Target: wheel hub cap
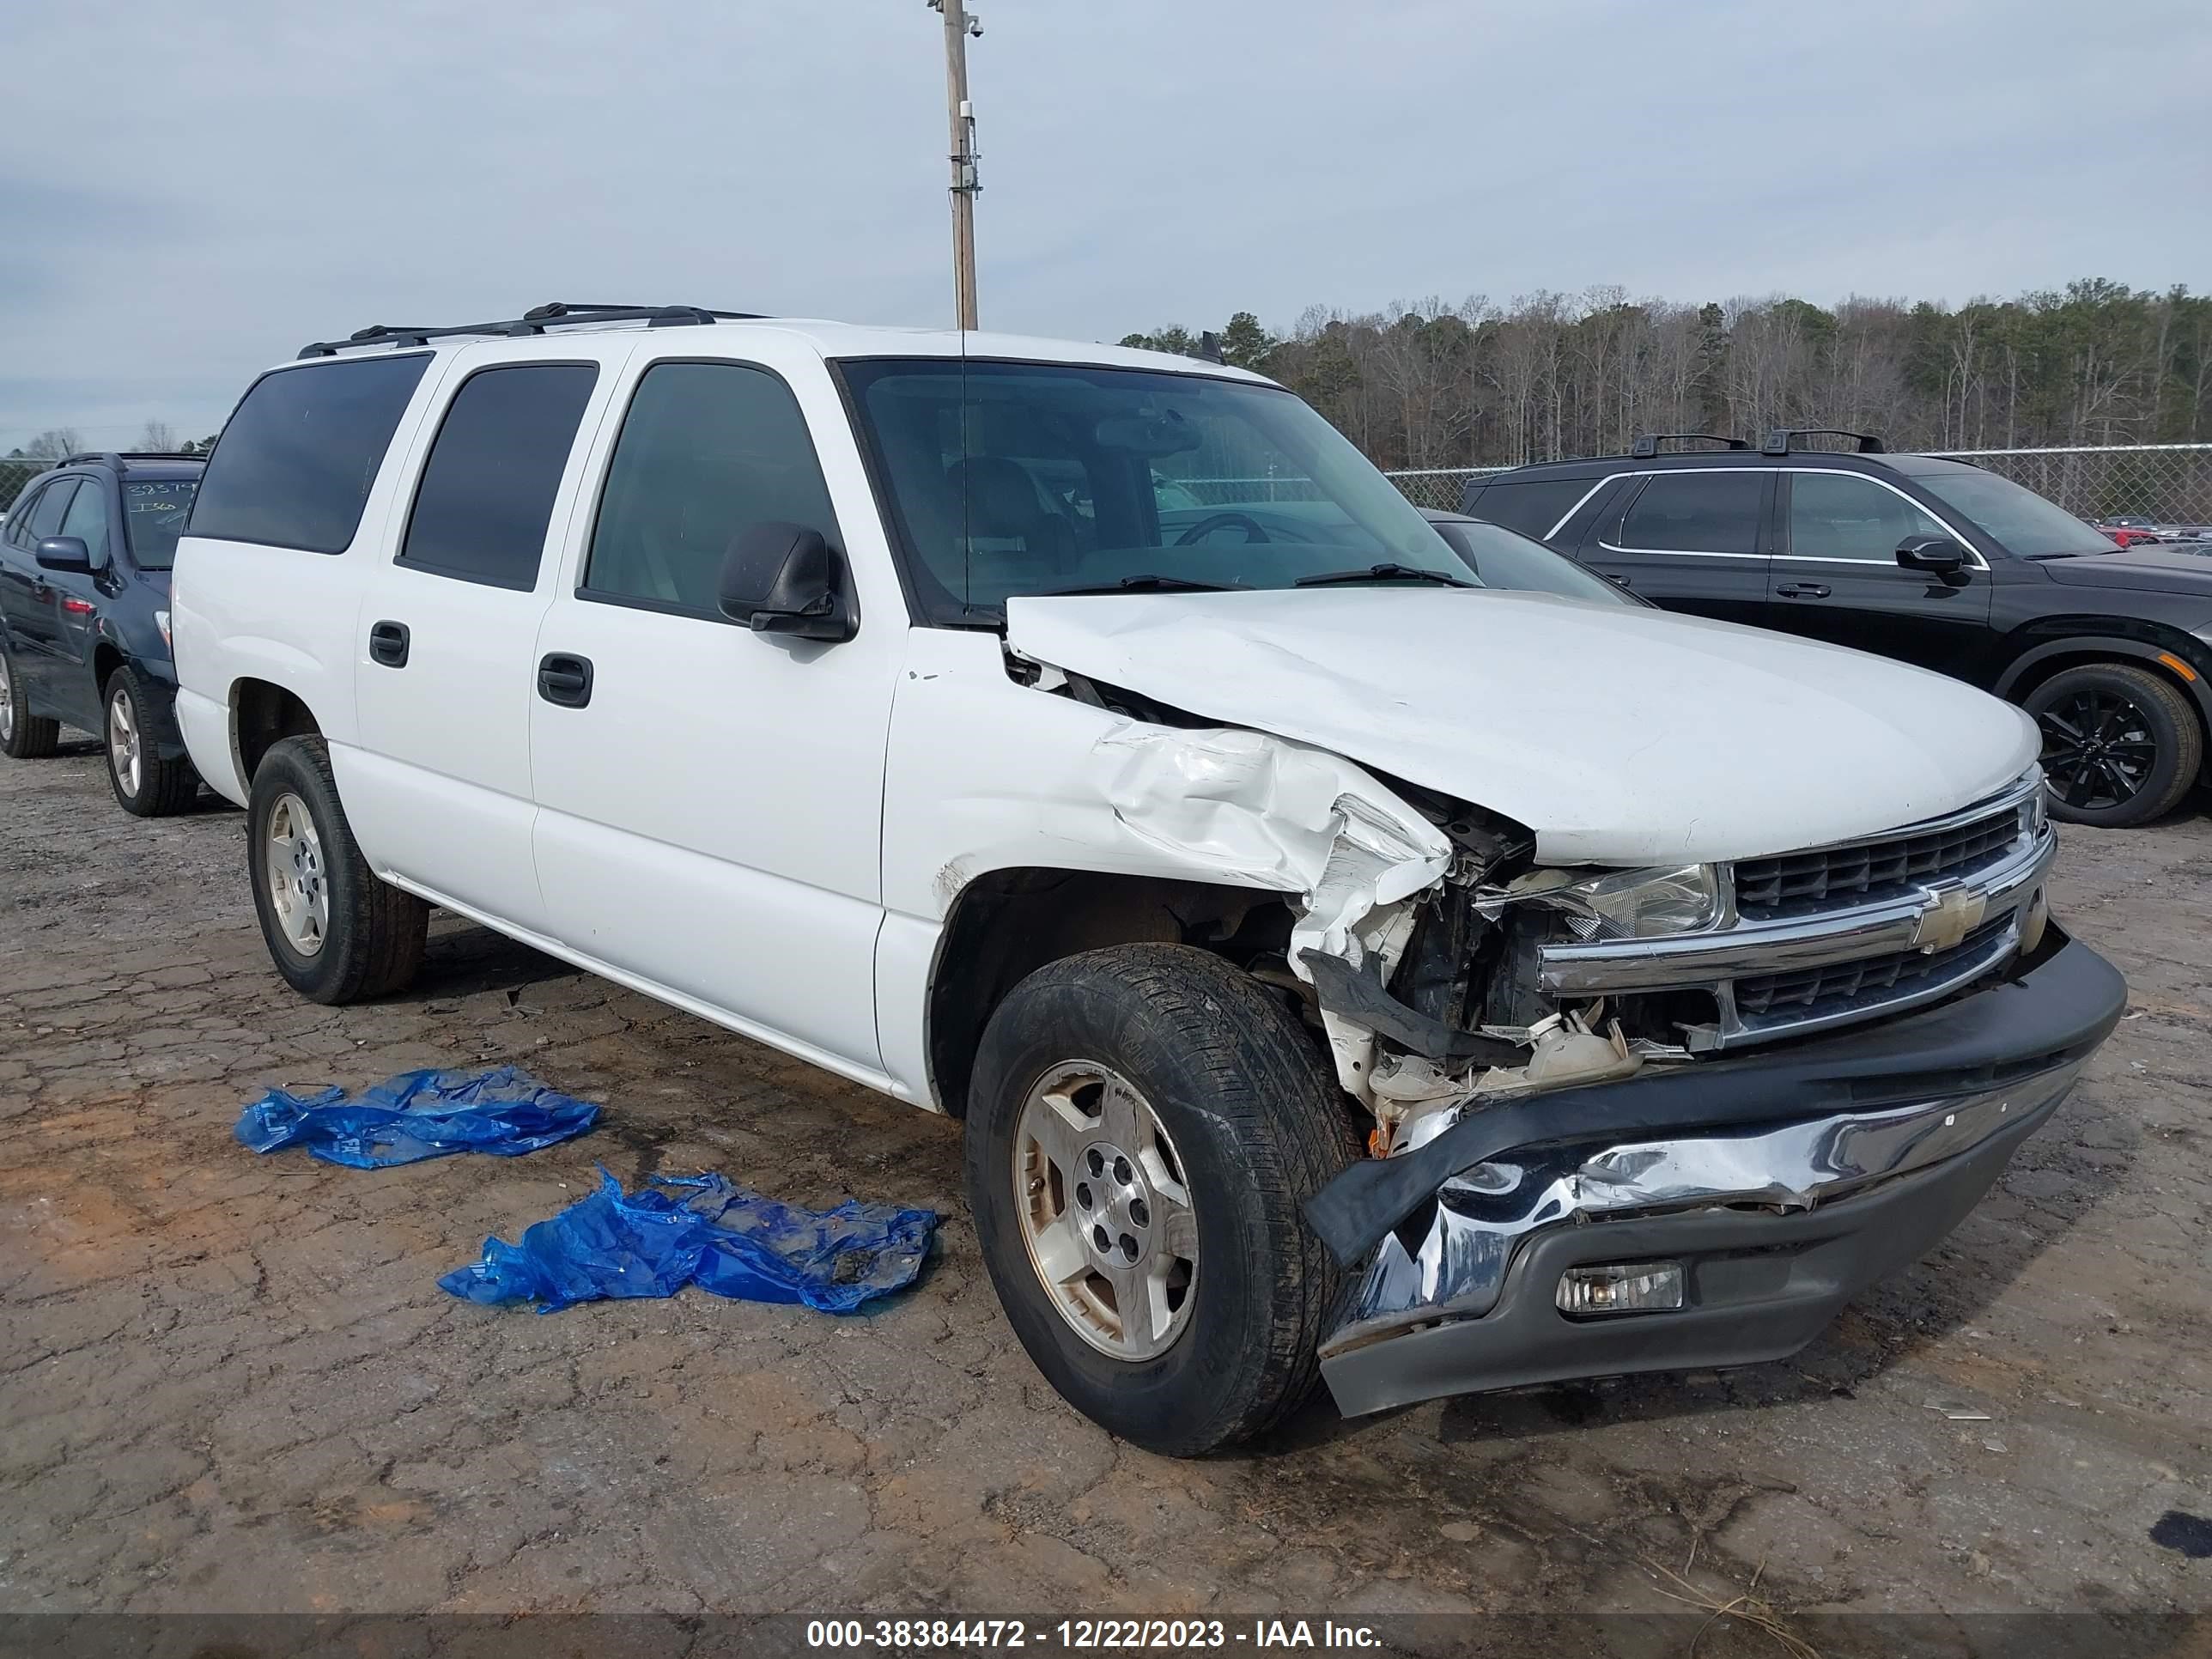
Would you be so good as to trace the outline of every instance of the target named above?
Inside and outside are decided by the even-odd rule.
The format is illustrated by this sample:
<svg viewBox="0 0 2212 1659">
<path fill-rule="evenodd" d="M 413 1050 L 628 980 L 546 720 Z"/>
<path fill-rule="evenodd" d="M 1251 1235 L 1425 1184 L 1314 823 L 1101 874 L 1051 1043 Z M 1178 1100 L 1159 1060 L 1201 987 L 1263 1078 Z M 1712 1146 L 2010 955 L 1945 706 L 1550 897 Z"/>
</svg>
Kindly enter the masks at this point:
<svg viewBox="0 0 2212 1659">
<path fill-rule="evenodd" d="M 1158 1357 L 1179 1339 L 1190 1320 L 1198 1264 L 1197 1224 L 1183 1165 L 1160 1119 L 1133 1086 L 1109 1067 L 1073 1060 L 1049 1068 L 1030 1090 L 1017 1127 L 1012 1174 L 1027 1251 L 1055 1310 L 1088 1344 L 1118 1359 L 1139 1360 Z"/>
<path fill-rule="evenodd" d="M 2072 694 L 2042 712 L 2038 720 L 2044 736 L 2043 765 L 2052 792 L 2069 806 L 2085 810 L 2115 808 L 2130 800 L 2146 786 L 2159 757 L 2148 716 L 2130 699 L 2110 689 L 2087 688 Z"/>
<path fill-rule="evenodd" d="M 119 689 L 110 701 L 108 744 L 112 766 L 126 794 L 135 797 L 138 793 L 142 772 L 142 750 L 138 732 L 133 721 L 128 696 Z"/>
<path fill-rule="evenodd" d="M 297 796 L 281 795 L 271 810 L 266 836 L 266 878 L 276 920 L 289 945 L 301 956 L 318 954 L 327 932 L 329 908 L 328 884 L 319 835 L 305 805 Z"/>
</svg>

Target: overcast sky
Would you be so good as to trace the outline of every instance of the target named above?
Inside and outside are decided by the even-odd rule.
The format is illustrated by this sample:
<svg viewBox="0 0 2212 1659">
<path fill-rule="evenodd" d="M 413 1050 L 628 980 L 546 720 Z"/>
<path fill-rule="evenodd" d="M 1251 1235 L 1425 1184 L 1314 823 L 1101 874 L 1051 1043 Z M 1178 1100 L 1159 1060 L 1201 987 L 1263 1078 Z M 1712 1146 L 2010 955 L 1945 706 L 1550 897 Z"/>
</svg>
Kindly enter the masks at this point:
<svg viewBox="0 0 2212 1659">
<path fill-rule="evenodd" d="M 1784 289 L 1827 302 L 1854 292 L 1961 301 L 2100 275 L 2136 286 L 2212 288 L 2212 5 L 2197 0 L 1865 0 L 1844 7 L 1750 0 L 977 0 L 987 31 L 970 52 L 986 185 L 979 211 L 981 311 L 986 326 L 1099 339 L 1168 322 L 1214 325 L 1241 307 L 1283 330 L 1305 308 L 1622 284 L 1633 294 L 1695 301 Z M 227 0 L 195 6 L 10 4 L 0 42 L 9 90 L 0 161 L 0 452 L 55 425 L 126 444 L 150 416 L 191 436 L 215 431 L 252 373 L 304 343 L 376 322 L 441 323 L 511 315 L 546 299 L 672 301 L 871 321 L 943 324 L 951 315 L 940 31 L 923 0 L 418 3 Z"/>
</svg>

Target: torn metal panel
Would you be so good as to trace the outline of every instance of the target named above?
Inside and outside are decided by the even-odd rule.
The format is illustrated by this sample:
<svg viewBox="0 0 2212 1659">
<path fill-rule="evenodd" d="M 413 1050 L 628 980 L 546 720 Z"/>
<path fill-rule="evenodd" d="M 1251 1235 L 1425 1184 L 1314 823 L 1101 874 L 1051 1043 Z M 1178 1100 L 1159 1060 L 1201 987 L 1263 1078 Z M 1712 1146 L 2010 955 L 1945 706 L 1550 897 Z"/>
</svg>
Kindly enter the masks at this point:
<svg viewBox="0 0 2212 1659">
<path fill-rule="evenodd" d="M 1228 728 L 1176 729 L 1128 721 L 1101 736 L 1094 751 L 1109 765 L 1105 790 L 1121 828 L 1202 873 L 1299 895 L 1301 902 L 1289 945 L 1293 971 L 1310 981 L 1307 959 L 1316 955 L 1385 982 L 1413 927 L 1411 899 L 1441 880 L 1455 852 L 1449 837 L 1363 769 L 1332 754 L 1257 732 Z M 1325 1008 L 1322 1016 L 1340 1084 L 1358 1099 L 1370 1101 L 1368 1081 L 1375 1062 L 1375 1030 L 1356 1017 Z"/>
</svg>

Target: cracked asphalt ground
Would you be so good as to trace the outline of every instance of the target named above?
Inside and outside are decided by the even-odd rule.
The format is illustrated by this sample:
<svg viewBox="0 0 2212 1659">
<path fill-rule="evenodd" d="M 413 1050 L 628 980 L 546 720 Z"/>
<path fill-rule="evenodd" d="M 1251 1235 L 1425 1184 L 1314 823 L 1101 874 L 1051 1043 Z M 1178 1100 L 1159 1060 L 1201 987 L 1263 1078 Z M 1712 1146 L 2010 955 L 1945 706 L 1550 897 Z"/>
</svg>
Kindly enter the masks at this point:
<svg viewBox="0 0 2212 1659">
<path fill-rule="evenodd" d="M 1784 1624 L 1837 1610 L 2205 1610 L 2212 1568 L 2151 1540 L 2162 1515 L 2212 1513 L 2212 1294 L 2204 1226 L 2212 1194 L 2212 823 L 2199 810 L 2148 833 L 2065 835 L 2057 914 L 2126 969 L 2133 1009 L 2076 1095 L 1938 1255 L 1875 1291 L 1797 1360 L 1760 1368 L 1462 1399 L 1346 1424 L 1321 1399 L 1273 1442 L 1202 1462 L 1172 1462 L 1120 1446 L 1060 1403 L 1010 1339 L 959 1203 L 958 1125 L 876 1097 L 453 919 L 438 917 L 420 984 L 377 1006 L 327 1010 L 294 997 L 269 968 L 245 887 L 241 814 L 220 807 L 143 823 L 113 808 L 91 744 L 0 770 L 0 1610 L 881 1610 L 894 1613 L 1680 1610 L 1752 1590 Z M 711 1167 L 782 1198 L 823 1205 L 852 1195 L 944 1212 L 940 1252 L 915 1291 L 855 1319 L 685 1296 L 536 1315 L 451 1300 L 436 1277 L 580 1194 L 601 1160 L 623 1178 Z M 405 1068 L 504 1060 L 607 1104 L 596 1133 L 523 1161 L 456 1158 L 376 1173 L 246 1153 L 229 1135 L 240 1104 L 268 1085 L 362 1084 Z"/>
</svg>

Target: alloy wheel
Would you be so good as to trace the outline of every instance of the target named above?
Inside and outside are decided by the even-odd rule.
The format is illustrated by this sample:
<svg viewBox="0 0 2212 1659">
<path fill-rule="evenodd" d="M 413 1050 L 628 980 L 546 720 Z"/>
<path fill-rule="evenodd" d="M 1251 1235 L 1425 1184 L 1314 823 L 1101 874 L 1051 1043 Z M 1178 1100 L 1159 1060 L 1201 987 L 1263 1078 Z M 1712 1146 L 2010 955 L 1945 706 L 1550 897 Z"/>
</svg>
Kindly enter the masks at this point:
<svg viewBox="0 0 2212 1659">
<path fill-rule="evenodd" d="M 127 690 L 119 684 L 111 697 L 108 707 L 107 744 L 111 765 L 123 793 L 135 800 L 140 792 L 143 769 L 142 740 Z"/>
<path fill-rule="evenodd" d="M 327 935 L 329 919 L 329 886 L 319 836 L 306 805 L 297 795 L 288 793 L 279 796 L 271 808 L 265 838 L 265 875 L 277 920 L 289 943 L 302 957 L 313 957 L 319 951 Z"/>
<path fill-rule="evenodd" d="M 1184 1166 L 1162 1121 L 1141 1093 L 1117 1072 L 1091 1062 L 1070 1060 L 1050 1067 L 1029 1091 L 1015 1129 L 1012 1173 L 1027 1253 L 1054 1310 L 1085 1342 L 1114 1358 L 1133 1362 L 1155 1358 L 1173 1346 L 1190 1323 L 1198 1267 L 1198 1227 Z"/>
<path fill-rule="evenodd" d="M 4 653 L 0 655 L 0 744 L 4 744 L 13 740 L 15 718 L 15 699 L 11 676 Z"/>
<path fill-rule="evenodd" d="M 2106 687 L 2085 686 L 2037 715 L 2044 739 L 2042 763 L 2051 790 L 2066 806 L 2090 811 L 2118 807 L 2133 799 L 2144 787 L 2157 762 L 2157 747 L 2148 714 L 2124 693 Z"/>
</svg>

